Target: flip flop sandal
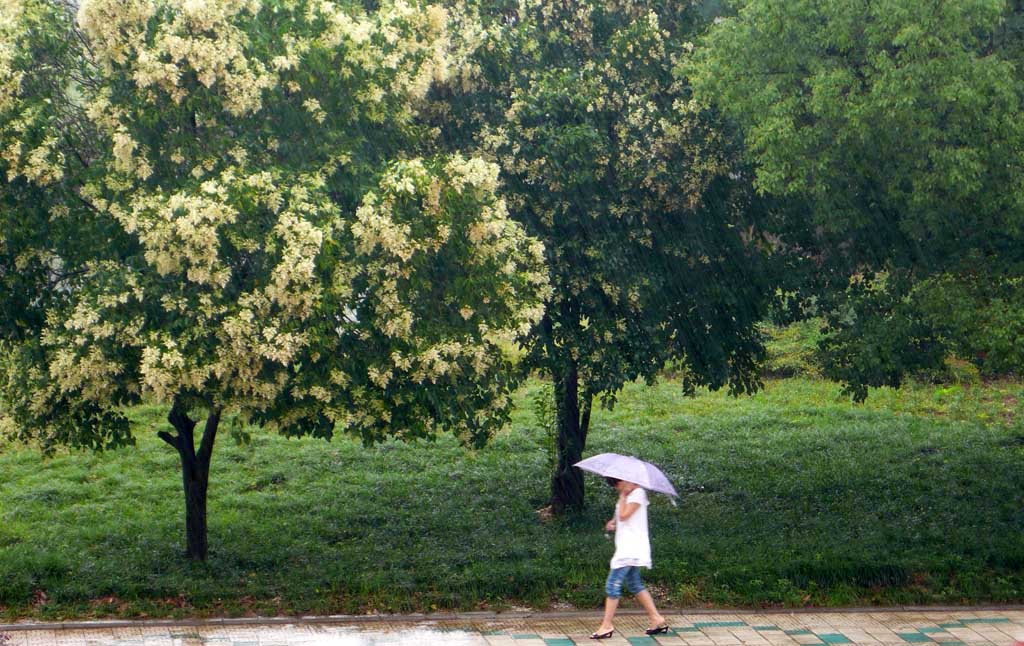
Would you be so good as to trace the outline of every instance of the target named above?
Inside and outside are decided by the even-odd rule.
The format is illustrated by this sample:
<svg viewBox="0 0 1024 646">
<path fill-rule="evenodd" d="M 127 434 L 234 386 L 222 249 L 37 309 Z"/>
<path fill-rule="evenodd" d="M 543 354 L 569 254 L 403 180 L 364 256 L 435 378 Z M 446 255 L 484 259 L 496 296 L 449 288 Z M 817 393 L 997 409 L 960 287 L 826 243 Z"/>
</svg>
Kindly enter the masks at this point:
<svg viewBox="0 0 1024 646">
<path fill-rule="evenodd" d="M 667 634 L 669 630 L 669 626 L 666 624 L 654 628 L 645 630 L 645 633 L 648 635 Z"/>
<path fill-rule="evenodd" d="M 615 630 L 613 629 L 605 633 L 592 633 L 590 639 L 598 640 L 611 638 Z"/>
</svg>

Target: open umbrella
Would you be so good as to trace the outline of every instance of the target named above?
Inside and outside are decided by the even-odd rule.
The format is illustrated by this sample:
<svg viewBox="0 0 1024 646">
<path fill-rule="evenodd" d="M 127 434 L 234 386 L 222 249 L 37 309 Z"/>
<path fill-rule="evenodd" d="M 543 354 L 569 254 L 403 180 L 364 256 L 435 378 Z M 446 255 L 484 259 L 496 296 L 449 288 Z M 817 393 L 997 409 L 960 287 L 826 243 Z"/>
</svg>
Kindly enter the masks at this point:
<svg viewBox="0 0 1024 646">
<path fill-rule="evenodd" d="M 621 455 L 614 453 L 603 453 L 577 462 L 574 466 L 606 477 L 610 477 L 636 484 L 648 490 L 662 493 L 672 496 L 679 496 L 671 483 L 661 470 L 653 464 L 640 460 L 634 457 Z"/>
</svg>

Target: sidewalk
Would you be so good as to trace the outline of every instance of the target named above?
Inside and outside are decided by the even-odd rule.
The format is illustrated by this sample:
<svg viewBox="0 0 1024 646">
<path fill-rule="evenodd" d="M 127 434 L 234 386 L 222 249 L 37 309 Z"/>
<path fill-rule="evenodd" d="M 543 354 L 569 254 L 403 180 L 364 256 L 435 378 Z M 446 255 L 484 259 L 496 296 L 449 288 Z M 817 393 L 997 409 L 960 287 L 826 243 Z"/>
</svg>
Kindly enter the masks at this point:
<svg viewBox="0 0 1024 646">
<path fill-rule="evenodd" d="M 653 638 L 645 636 L 646 618 L 634 612 L 619 612 L 614 638 L 594 643 L 588 637 L 600 620 L 597 612 L 547 613 L 471 613 L 445 616 L 261 618 L 167 621 L 126 621 L 0 625 L 2 646 L 397 646 L 443 645 L 448 646 L 568 646 L 600 643 L 609 646 L 837 646 L 849 645 L 894 646 L 936 645 L 949 646 L 1010 646 L 1024 637 L 1024 607 L 986 609 L 965 607 L 961 609 L 869 609 L 813 611 L 715 611 L 678 614 L 665 612 L 673 631 Z"/>
</svg>

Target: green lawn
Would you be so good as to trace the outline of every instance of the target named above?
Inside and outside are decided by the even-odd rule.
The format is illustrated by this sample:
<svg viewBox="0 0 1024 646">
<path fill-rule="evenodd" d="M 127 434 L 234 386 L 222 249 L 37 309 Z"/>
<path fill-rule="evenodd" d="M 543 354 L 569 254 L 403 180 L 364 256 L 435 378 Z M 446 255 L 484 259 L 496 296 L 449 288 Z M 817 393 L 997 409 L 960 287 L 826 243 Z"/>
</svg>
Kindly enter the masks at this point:
<svg viewBox="0 0 1024 646">
<path fill-rule="evenodd" d="M 204 565 L 183 562 L 183 507 L 177 454 L 153 436 L 165 413 L 156 407 L 133 410 L 139 429 L 139 447 L 105 454 L 63 454 L 45 461 L 33 450 L 9 446 L 0 449 L 0 618 L 117 615 L 398 612 L 563 604 L 593 609 L 600 602 L 611 546 L 600 528 L 613 504 L 612 492 L 596 478 L 588 479 L 590 508 L 581 516 L 541 523 L 534 511 L 546 500 L 550 441 L 536 428 L 529 400 L 541 383 L 523 389 L 514 422 L 484 450 L 468 452 L 449 440 L 409 445 L 390 443 L 367 450 L 349 439 L 296 441 L 257 432 L 251 445 L 237 446 L 225 435 L 215 451 L 210 490 L 210 560 Z M 735 399 L 718 392 L 683 398 L 676 383 L 628 387 L 614 412 L 596 412 L 587 453 L 629 452 L 661 464 L 681 491 L 678 508 L 659 495 L 650 510 L 655 567 L 645 578 L 665 606 L 1024 602 L 1024 428 L 1014 420 L 1024 388 L 1014 383 L 968 389 L 932 386 L 874 393 L 865 405 L 851 405 L 834 385 L 815 381 L 775 381 L 756 397 Z"/>
</svg>

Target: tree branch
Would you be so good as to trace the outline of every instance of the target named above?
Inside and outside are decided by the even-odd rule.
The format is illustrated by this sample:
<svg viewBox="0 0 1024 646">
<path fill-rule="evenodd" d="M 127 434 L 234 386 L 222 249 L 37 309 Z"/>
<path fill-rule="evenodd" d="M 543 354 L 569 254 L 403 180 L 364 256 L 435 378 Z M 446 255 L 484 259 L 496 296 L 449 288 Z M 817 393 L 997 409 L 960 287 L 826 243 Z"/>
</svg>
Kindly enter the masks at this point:
<svg viewBox="0 0 1024 646">
<path fill-rule="evenodd" d="M 80 202 L 92 211 L 97 214 L 102 214 L 102 212 L 93 204 L 89 201 L 83 197 L 76 191 L 73 190 L 69 192 Z"/>
<path fill-rule="evenodd" d="M 168 421 L 178 432 L 176 448 L 180 451 L 186 453 L 187 458 L 194 460 L 195 456 L 194 437 L 193 435 L 196 422 L 189 418 L 187 412 L 178 398 L 175 398 L 168 416 Z"/>
<path fill-rule="evenodd" d="M 165 431 L 159 431 L 157 434 L 158 437 L 176 449 L 180 448 L 179 447 L 179 438 Z"/>
<path fill-rule="evenodd" d="M 589 429 L 593 400 L 593 395 L 588 391 L 583 395 L 582 400 L 580 426 L 581 436 L 585 444 Z"/>
<path fill-rule="evenodd" d="M 207 464 L 212 455 L 213 447 L 220 420 L 221 409 L 218 407 L 211 408 L 205 424 L 199 451 L 197 457 L 201 461 Z"/>
</svg>

